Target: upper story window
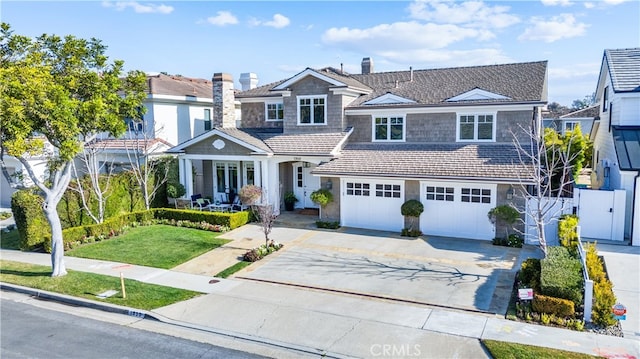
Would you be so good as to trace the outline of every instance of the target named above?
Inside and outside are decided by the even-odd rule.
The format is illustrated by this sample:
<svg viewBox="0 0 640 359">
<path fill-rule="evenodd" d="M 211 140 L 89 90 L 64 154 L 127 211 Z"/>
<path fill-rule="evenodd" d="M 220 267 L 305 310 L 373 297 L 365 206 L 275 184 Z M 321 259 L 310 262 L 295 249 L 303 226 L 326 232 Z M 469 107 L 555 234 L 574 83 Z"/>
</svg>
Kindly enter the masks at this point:
<svg viewBox="0 0 640 359">
<path fill-rule="evenodd" d="M 283 121 L 284 117 L 284 110 L 283 103 L 281 102 L 275 102 L 273 103 L 266 103 L 265 105 L 266 121 Z"/>
<path fill-rule="evenodd" d="M 373 131 L 373 135 L 374 141 L 403 141 L 405 137 L 405 133 L 404 118 L 399 116 L 397 117 L 374 117 Z"/>
<path fill-rule="evenodd" d="M 211 114 L 211 110 L 209 109 L 204 109 L 204 127 L 205 131 L 208 131 L 212 129 Z"/>
<path fill-rule="evenodd" d="M 579 124 L 579 122 L 573 121 L 568 121 L 564 123 L 564 131 L 565 133 L 569 131 L 574 131 Z"/>
<path fill-rule="evenodd" d="M 326 124 L 326 95 L 321 96 L 298 96 L 298 124 L 309 125 L 322 125 Z"/>
<path fill-rule="evenodd" d="M 126 118 L 125 121 L 126 122 L 128 131 L 137 132 L 137 133 L 145 131 L 144 130 L 144 121 L 142 120 L 130 119 L 132 118 Z"/>
<path fill-rule="evenodd" d="M 604 88 L 603 96 L 602 111 L 605 112 L 608 110 L 608 86 Z"/>
<path fill-rule="evenodd" d="M 457 141 L 494 141 L 495 137 L 495 114 L 465 114 L 458 116 L 458 132 Z"/>
</svg>

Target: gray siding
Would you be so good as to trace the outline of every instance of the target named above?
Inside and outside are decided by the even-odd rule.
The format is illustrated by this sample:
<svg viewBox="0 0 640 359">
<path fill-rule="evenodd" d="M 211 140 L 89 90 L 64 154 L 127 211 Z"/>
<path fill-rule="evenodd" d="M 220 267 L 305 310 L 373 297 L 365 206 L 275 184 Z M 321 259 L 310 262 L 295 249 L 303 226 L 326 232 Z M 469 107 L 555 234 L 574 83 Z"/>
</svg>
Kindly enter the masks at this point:
<svg viewBox="0 0 640 359">
<path fill-rule="evenodd" d="M 312 76 L 308 76 L 294 84 L 291 89 L 291 97 L 284 97 L 284 134 L 314 133 L 331 132 L 339 132 L 343 130 L 343 96 L 339 95 L 333 95 L 329 90 L 329 84 Z M 326 125 L 297 125 L 297 96 L 305 96 L 324 95 L 327 94 L 326 105 Z"/>
<path fill-rule="evenodd" d="M 512 143 L 514 139 L 512 132 L 515 133 L 519 141 L 524 142 L 528 141 L 530 138 L 527 132 L 531 127 L 533 115 L 533 110 L 531 111 L 501 111 L 497 113 L 496 134 L 496 142 L 505 142 Z"/>
<path fill-rule="evenodd" d="M 436 114 L 411 114 L 407 116 L 406 142 L 455 142 L 456 124 L 456 113 L 438 113 Z"/>
<path fill-rule="evenodd" d="M 284 122 L 280 121 L 266 121 L 265 108 L 265 103 L 262 102 L 258 103 L 246 103 L 242 104 L 241 111 L 241 124 L 242 128 L 282 128 Z"/>
<path fill-rule="evenodd" d="M 415 199 L 416 200 L 421 201 L 420 194 L 420 181 L 406 180 L 405 183 L 405 202 L 409 200 Z M 413 225 L 414 229 L 420 229 L 420 219 L 416 217 L 413 221 Z M 408 217 L 405 217 L 404 228 L 409 228 L 412 223 L 412 219 Z M 398 208 L 399 212 L 402 209 Z"/>
<path fill-rule="evenodd" d="M 321 188 L 326 188 L 326 184 L 329 179 L 332 183 L 332 189 L 330 190 L 333 196 L 333 201 L 326 206 L 326 207 L 322 209 L 322 220 L 329 221 L 340 221 L 340 178 L 336 177 L 321 177 Z"/>
</svg>

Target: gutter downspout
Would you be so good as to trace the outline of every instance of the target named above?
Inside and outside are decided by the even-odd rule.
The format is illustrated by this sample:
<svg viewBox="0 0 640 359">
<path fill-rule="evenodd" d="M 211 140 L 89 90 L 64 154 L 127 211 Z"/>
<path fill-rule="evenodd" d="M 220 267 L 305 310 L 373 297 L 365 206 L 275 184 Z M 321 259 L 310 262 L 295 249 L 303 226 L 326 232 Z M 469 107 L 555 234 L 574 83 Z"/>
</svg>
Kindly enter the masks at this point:
<svg viewBox="0 0 640 359">
<path fill-rule="evenodd" d="M 639 170 L 634 179 L 633 195 L 632 202 L 631 222 L 630 233 L 630 240 L 629 245 L 633 247 L 634 237 L 635 212 L 636 198 L 636 191 L 638 180 L 640 177 L 640 172 Z"/>
</svg>

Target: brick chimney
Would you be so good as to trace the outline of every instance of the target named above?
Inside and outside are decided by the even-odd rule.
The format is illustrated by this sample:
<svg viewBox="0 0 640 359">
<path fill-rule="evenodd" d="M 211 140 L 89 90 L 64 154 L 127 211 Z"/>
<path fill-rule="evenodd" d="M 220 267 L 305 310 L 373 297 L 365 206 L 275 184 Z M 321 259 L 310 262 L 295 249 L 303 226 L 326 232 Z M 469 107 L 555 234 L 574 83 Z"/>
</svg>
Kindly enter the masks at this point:
<svg viewBox="0 0 640 359">
<path fill-rule="evenodd" d="M 258 78 L 257 74 L 253 73 L 242 73 L 240 76 L 239 83 L 240 81 L 242 91 L 245 91 L 256 88 L 258 84 Z"/>
<path fill-rule="evenodd" d="M 365 57 L 367 58 L 363 58 L 361 65 L 362 69 L 362 74 L 370 74 L 374 72 L 374 67 L 373 60 L 369 57 Z"/>
<path fill-rule="evenodd" d="M 212 121 L 214 127 L 232 128 L 236 127 L 235 116 L 235 102 L 233 78 L 232 75 L 224 73 L 215 73 L 212 80 L 213 84 L 213 116 Z"/>
</svg>

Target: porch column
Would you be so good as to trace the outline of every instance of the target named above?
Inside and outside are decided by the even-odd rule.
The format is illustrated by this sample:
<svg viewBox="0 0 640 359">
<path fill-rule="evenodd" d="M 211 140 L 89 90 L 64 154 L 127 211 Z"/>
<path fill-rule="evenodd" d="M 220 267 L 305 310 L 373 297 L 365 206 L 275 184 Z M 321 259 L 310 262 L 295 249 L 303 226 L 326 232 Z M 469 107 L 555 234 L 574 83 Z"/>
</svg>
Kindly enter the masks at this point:
<svg viewBox="0 0 640 359">
<path fill-rule="evenodd" d="M 279 177 L 279 164 L 272 161 L 267 162 L 269 168 L 268 171 L 268 181 L 270 190 L 268 194 L 268 203 L 273 205 L 274 212 L 277 216 L 280 212 L 280 200 Z"/>
<path fill-rule="evenodd" d="M 262 201 L 260 202 L 269 202 L 270 188 L 269 188 L 268 165 L 268 160 L 262 160 L 258 161 L 260 165 L 259 167 L 261 172 L 261 179 L 260 186 L 261 186 L 263 190 Z"/>
<path fill-rule="evenodd" d="M 192 160 L 190 159 L 184 159 L 184 172 L 185 186 L 187 198 L 190 198 L 191 195 L 193 195 L 193 175 Z"/>
<path fill-rule="evenodd" d="M 179 156 L 178 158 L 179 172 L 179 181 L 185 188 L 186 189 L 187 188 L 186 184 L 185 173 L 185 169 L 184 160 L 183 158 Z M 183 197 L 184 198 L 190 194 L 187 191 Z"/>
<path fill-rule="evenodd" d="M 261 187 L 261 177 L 262 179 L 261 172 L 262 168 L 260 160 L 255 160 L 253 161 L 254 167 L 254 185 Z"/>
</svg>

